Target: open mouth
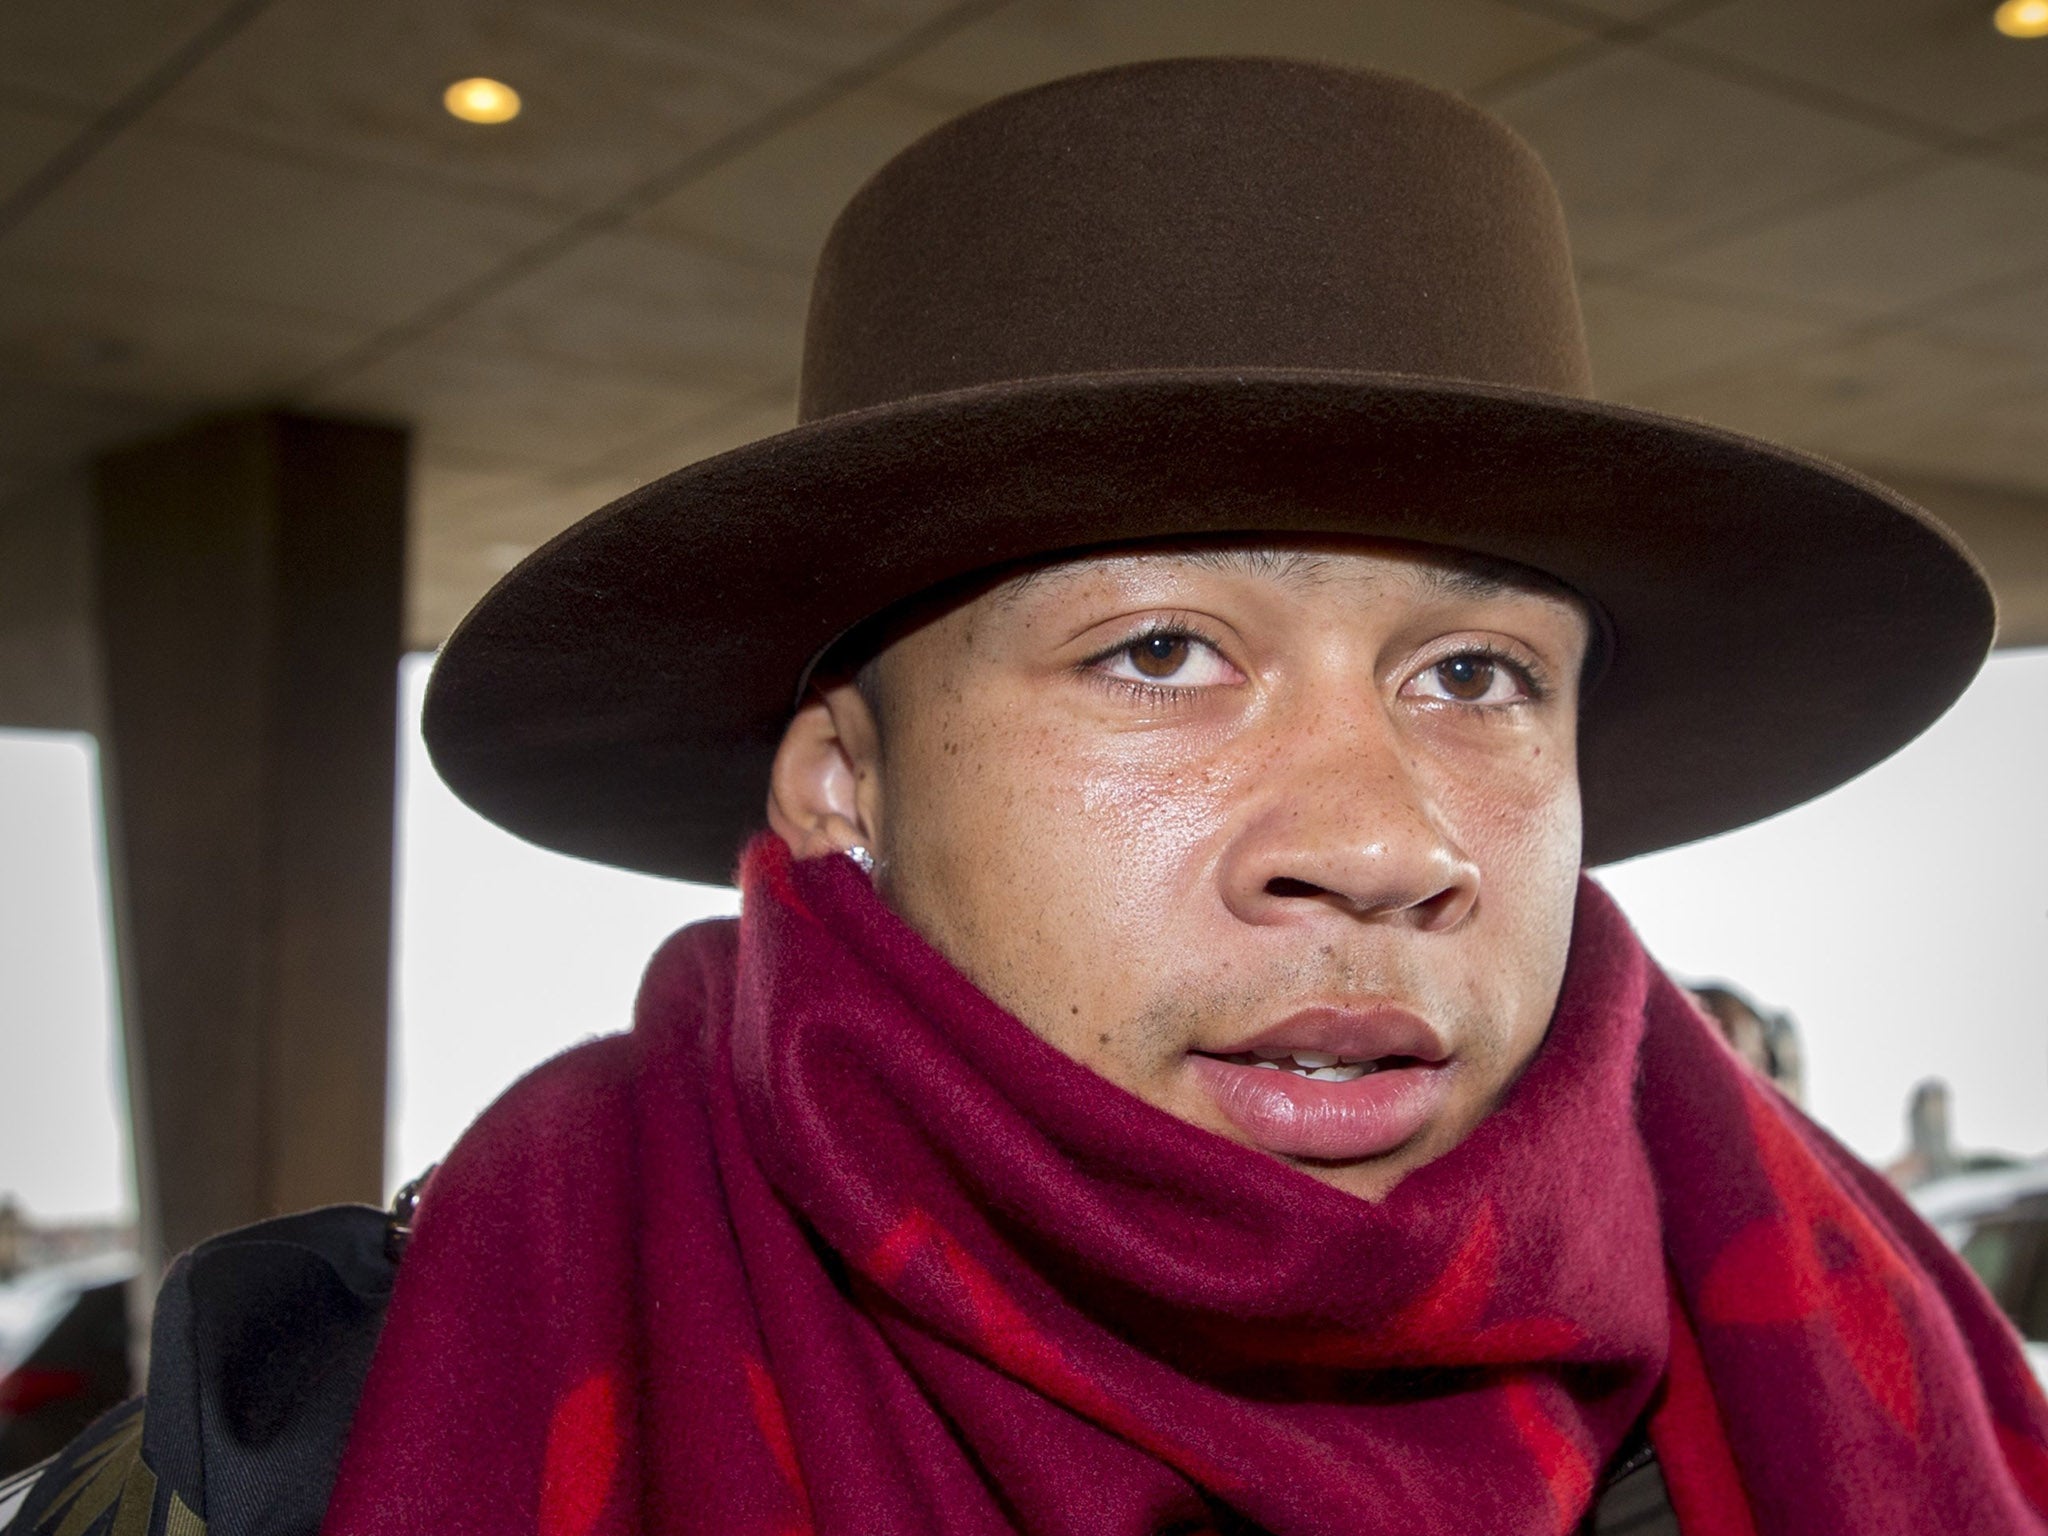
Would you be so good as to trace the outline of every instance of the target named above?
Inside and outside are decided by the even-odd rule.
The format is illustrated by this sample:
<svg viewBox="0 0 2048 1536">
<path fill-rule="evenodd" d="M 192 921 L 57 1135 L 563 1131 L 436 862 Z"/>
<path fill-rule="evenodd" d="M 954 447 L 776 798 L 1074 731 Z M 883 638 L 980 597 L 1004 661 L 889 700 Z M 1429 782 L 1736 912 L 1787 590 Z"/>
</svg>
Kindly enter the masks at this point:
<svg viewBox="0 0 2048 1536">
<path fill-rule="evenodd" d="M 1252 1036 L 1219 1042 L 1226 1049 L 1189 1051 L 1191 1073 L 1221 1115 L 1251 1145 L 1282 1156 L 1332 1162 L 1384 1156 L 1411 1141 L 1446 1110 L 1453 1080 L 1453 1053 L 1444 1038 L 1420 1015 L 1387 1003 L 1355 1008 L 1314 1007 L 1302 1010 Z"/>
<path fill-rule="evenodd" d="M 1338 1083 L 1349 1082 L 1380 1071 L 1425 1064 L 1418 1057 L 1402 1055 L 1389 1055 L 1363 1059 L 1346 1057 L 1335 1053 L 1301 1049 L 1256 1048 L 1252 1050 L 1229 1054 L 1198 1053 L 1232 1065 L 1289 1073 L 1314 1081 Z"/>
</svg>

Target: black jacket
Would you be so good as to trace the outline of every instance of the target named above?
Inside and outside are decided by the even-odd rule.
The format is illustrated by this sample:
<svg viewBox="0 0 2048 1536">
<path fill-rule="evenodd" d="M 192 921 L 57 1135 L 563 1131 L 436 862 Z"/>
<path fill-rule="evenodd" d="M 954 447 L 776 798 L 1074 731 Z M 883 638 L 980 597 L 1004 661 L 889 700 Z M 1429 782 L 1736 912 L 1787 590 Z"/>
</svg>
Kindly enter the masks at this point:
<svg viewBox="0 0 2048 1536">
<path fill-rule="evenodd" d="M 316 1536 L 391 1293 L 404 1233 L 395 1218 L 366 1207 L 342 1206 L 267 1221 L 205 1242 L 174 1263 L 157 1298 L 147 1392 L 105 1415 L 57 1457 L 0 1488 L 0 1536 Z M 1655 1458 L 1639 1434 L 1610 1468 L 1584 1530 L 1591 1536 L 1677 1536 L 1678 1530 Z"/>
</svg>

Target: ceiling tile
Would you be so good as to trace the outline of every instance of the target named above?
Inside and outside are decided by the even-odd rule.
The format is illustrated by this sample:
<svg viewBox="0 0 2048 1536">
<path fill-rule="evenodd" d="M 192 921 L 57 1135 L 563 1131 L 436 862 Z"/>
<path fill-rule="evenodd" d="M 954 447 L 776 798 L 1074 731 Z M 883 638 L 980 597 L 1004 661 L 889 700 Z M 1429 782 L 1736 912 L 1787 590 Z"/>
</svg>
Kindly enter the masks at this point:
<svg viewBox="0 0 2048 1536">
<path fill-rule="evenodd" d="M 0 259 L 0 367 L 59 386 L 114 391 L 139 397 L 205 403 L 272 396 L 361 341 L 368 331 L 364 324 L 201 293 L 180 292 L 138 278 L 100 278 L 68 268 L 36 268 Z"/>
<path fill-rule="evenodd" d="M 529 467 L 509 466 L 496 456 L 466 452 L 424 435 L 413 446 L 409 468 L 409 490 L 415 509 L 414 527 L 422 526 L 417 513 L 428 508 L 434 513 L 428 524 L 438 526 L 456 522 L 472 508 L 488 509 L 493 503 L 527 494 L 527 489 L 547 474 Z"/>
<path fill-rule="evenodd" d="M 1364 7 L 1332 6 L 1328 0 L 1285 0 L 1252 8 L 1231 0 L 1024 0 L 944 41 L 872 85 L 841 97 L 767 141 L 695 180 L 647 215 L 652 226 L 724 241 L 807 272 L 833 219 L 858 187 L 893 154 L 967 105 L 1048 78 L 1116 62 L 1175 54 L 1263 52 L 1327 57 L 1393 68 L 1455 86 L 1469 85 L 1554 54 L 1578 41 L 1584 34 L 1483 0 L 1415 0 Z"/>
<path fill-rule="evenodd" d="M 692 27 L 754 53 L 821 66 L 835 74 L 867 63 L 884 49 L 900 43 L 919 28 L 938 22 L 943 27 L 961 7 L 960 0 L 691 0 L 689 22 Z M 678 10 L 672 0 L 606 0 L 611 5 L 630 5 L 646 13 L 652 26 L 672 26 Z M 560 0 L 573 5 L 581 0 Z"/>
<path fill-rule="evenodd" d="M 1988 163 L 1941 158 L 1925 170 L 1838 203 L 1830 203 L 1753 234 L 1707 246 L 1669 264 L 1672 271 L 1786 299 L 1853 305 L 1878 314 L 1925 304 L 1968 287 L 2036 267 L 2048 256 L 2048 182 Z"/>
<path fill-rule="evenodd" d="M 2048 493 L 2048 369 L 2028 379 L 1986 389 L 1970 400 L 1948 409 L 1925 412 L 1903 422 L 1886 439 L 1869 443 L 1864 452 L 1933 473 L 2010 484 Z M 2035 535 L 2048 547 L 2048 520 Z"/>
<path fill-rule="evenodd" d="M 891 76 L 935 96 L 965 104 L 1077 71 L 1119 63 L 1170 56 L 1248 53 L 1318 58 L 1392 70 L 1455 89 L 1467 89 L 1559 54 L 1586 38 L 1587 31 L 1490 0 L 1377 0 L 1369 5 L 1325 0 L 1077 0 L 1019 0 L 931 49 Z"/>
<path fill-rule="evenodd" d="M 1654 19 L 1657 12 L 1675 9 L 1674 0 L 1575 0 L 1580 9 L 1595 11 L 1616 19 L 1635 22 L 1648 22 Z"/>
<path fill-rule="evenodd" d="M 698 25 L 700 8 L 594 0 L 579 4 L 422 5 L 413 0 L 357 0 L 342 6 L 318 0 L 283 0 L 168 95 L 158 111 L 169 123 L 281 145 L 329 164 L 382 168 L 457 187 L 488 188 L 534 200 L 558 211 L 594 207 L 699 152 L 812 83 L 818 72 L 750 53 Z M 504 80 L 521 92 L 524 111 L 509 124 L 483 126 L 456 121 L 440 104 L 446 85 L 476 74 Z"/>
<path fill-rule="evenodd" d="M 1775 210 L 1796 207 L 1816 193 L 1910 159 L 1923 151 L 1886 133 L 1836 119 L 1677 65 L 1639 50 L 1619 49 L 1489 104 L 1529 137 L 1558 181 L 1582 265 L 1629 260 Z"/>
<path fill-rule="evenodd" d="M 794 382 L 787 381 L 737 394 L 694 415 L 670 421 L 577 467 L 514 470 L 497 454 L 481 454 L 453 445 L 444 432 L 429 430 L 416 453 L 413 489 L 414 531 L 409 592 L 409 644 L 436 646 L 497 578 L 546 539 L 629 490 L 680 467 L 790 428 L 794 419 Z"/>
<path fill-rule="evenodd" d="M 223 0 L 92 0 L 87 5 L 68 0 L 10 0 L 0 7 L 0 84 L 61 97 L 95 110 L 109 106 L 151 74 L 206 28 L 223 9 Z"/>
<path fill-rule="evenodd" d="M 371 412 L 417 422 L 425 446 L 496 460 L 508 468 L 567 471 L 712 411 L 757 381 L 653 377 L 621 369 L 580 366 L 564 360 L 461 345 L 452 340 L 443 345 L 410 348 L 321 395 L 321 408 Z"/>
<path fill-rule="evenodd" d="M 549 538 L 633 488 L 626 476 L 550 470 L 507 471 L 503 465 L 480 471 L 430 435 L 416 452 L 411 480 L 416 548 L 448 555 L 461 547 L 461 568 L 494 580 Z M 478 587 L 469 600 L 482 594 Z"/>
<path fill-rule="evenodd" d="M 2041 45 L 2004 38 L 1989 23 L 1994 0 L 1734 0 L 1672 29 L 1672 37 L 1871 104 L 1960 131 L 1982 132 L 2041 111 L 2048 90 Z"/>
<path fill-rule="evenodd" d="M 2048 111 L 2041 116 L 2017 128 L 2006 137 L 2007 157 L 2014 166 L 2037 175 L 2048 176 Z"/>
<path fill-rule="evenodd" d="M 951 115 L 950 110 L 916 103 L 884 89 L 868 88 L 849 93 L 703 175 L 650 209 L 636 223 L 725 245 L 807 277 L 832 221 L 861 184 L 892 155 Z"/>
<path fill-rule="evenodd" d="M 2007 389 L 2029 388 L 2048 375 L 2024 350 L 1977 345 L 1922 330 L 1903 329 L 1732 365 L 1712 374 L 1639 390 L 1640 403 L 1832 456 L 1854 459 L 1900 454 L 1900 445 L 1916 435 L 1922 422 L 1956 420 Z M 2040 434 L 2041 452 L 2048 457 L 2048 434 Z"/>
<path fill-rule="evenodd" d="M 1743 304 L 1667 290 L 1652 283 L 1628 283 L 1611 278 L 1581 282 L 1581 300 L 1592 358 L 1596 393 L 1603 399 L 1630 400 L 1638 390 L 1724 366 L 1739 359 L 1792 346 L 1809 345 L 1836 331 L 1839 321 L 1789 306 Z"/>
<path fill-rule="evenodd" d="M 705 414 L 663 429 L 591 463 L 589 468 L 641 484 L 677 469 L 791 429 L 796 421 L 796 386 L 794 377 L 737 394 Z"/>
<path fill-rule="evenodd" d="M 791 272 L 749 264 L 680 237 L 625 231 L 594 237 L 496 295 L 419 345 L 517 355 L 528 368 L 545 368 L 557 362 L 681 381 L 708 380 L 723 386 L 794 374 L 799 359 L 809 280 Z"/>
<path fill-rule="evenodd" d="M 51 157 L 75 139 L 91 120 L 91 115 L 82 111 L 65 111 L 52 106 L 15 99 L 0 99 L 0 202 L 12 195 L 49 162 Z"/>
<path fill-rule="evenodd" d="M 29 479 L 45 471 L 74 464 L 100 452 L 163 429 L 188 414 L 187 408 L 101 391 L 53 385 L 43 380 L 13 377 L 0 372 L 0 473 Z"/>
<path fill-rule="evenodd" d="M 1921 322 L 1930 330 L 1993 346 L 2025 348 L 2048 369 L 2048 264 L 2030 281 L 2018 284 L 2003 292 L 1925 311 Z"/>
<path fill-rule="evenodd" d="M 374 322 L 392 322 L 447 293 L 549 230 L 550 222 L 499 205 L 294 163 L 263 154 L 228 151 L 137 130 L 121 137 L 58 190 L 0 244 L 0 259 L 91 274 L 102 279 L 152 282 L 236 300 Z"/>
<path fill-rule="evenodd" d="M 437 646 L 483 594 L 522 557 L 559 531 L 633 487 L 615 478 L 592 479 L 532 473 L 520 477 L 492 476 L 488 485 L 437 472 L 435 450 L 424 443 L 416 458 L 408 587 L 408 644 L 423 648 Z"/>
</svg>

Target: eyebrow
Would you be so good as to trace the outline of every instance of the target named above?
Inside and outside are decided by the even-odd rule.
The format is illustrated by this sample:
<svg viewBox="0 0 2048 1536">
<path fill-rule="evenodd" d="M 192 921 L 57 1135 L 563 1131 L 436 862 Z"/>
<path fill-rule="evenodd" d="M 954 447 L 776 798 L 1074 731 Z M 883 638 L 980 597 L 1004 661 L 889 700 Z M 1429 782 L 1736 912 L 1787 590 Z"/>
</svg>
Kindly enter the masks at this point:
<svg viewBox="0 0 2048 1536">
<path fill-rule="evenodd" d="M 1483 599 L 1521 593 L 1578 601 L 1568 587 L 1543 573 L 1508 561 L 1468 551 L 1441 549 L 1415 568 L 1431 596 L 1471 599 Z M 1192 567 L 1222 574 L 1243 574 L 1300 586 L 1315 586 L 1327 573 L 1332 561 L 1326 552 L 1311 549 L 1234 545 L 1226 547 L 1160 551 Z M 1044 581 L 1079 575 L 1086 565 L 1085 558 L 1035 566 L 1018 573 L 1000 586 L 995 595 L 1007 606 Z"/>
<path fill-rule="evenodd" d="M 1223 574 L 1244 574 L 1304 584 L 1328 567 L 1328 557 L 1314 551 L 1257 546 L 1232 546 L 1219 548 L 1195 548 L 1152 551 L 1193 567 Z M 1007 606 L 1043 582 L 1079 578 L 1089 566 L 1089 558 L 1084 555 L 1032 566 L 1005 580 L 992 594 Z"/>
<path fill-rule="evenodd" d="M 1482 599 L 1520 593 L 1569 598 L 1575 596 L 1563 583 L 1539 571 L 1482 555 L 1451 551 L 1446 561 L 1421 567 L 1421 579 L 1434 595 Z"/>
<path fill-rule="evenodd" d="M 1223 548 L 1190 550 L 1180 555 L 1189 565 L 1223 574 L 1242 574 L 1277 580 L 1293 585 L 1312 585 L 1328 569 L 1328 556 L 1311 550 L 1276 548 L 1268 546 L 1232 546 Z"/>
</svg>

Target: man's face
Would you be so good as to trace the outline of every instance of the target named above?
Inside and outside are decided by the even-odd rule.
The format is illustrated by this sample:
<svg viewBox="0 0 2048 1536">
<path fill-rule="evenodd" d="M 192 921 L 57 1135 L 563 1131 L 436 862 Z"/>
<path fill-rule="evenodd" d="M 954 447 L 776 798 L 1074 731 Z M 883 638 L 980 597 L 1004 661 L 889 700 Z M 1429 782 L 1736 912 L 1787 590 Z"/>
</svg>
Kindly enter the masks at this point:
<svg viewBox="0 0 2048 1536">
<path fill-rule="evenodd" d="M 812 711 L 834 719 L 851 824 L 876 855 L 884 897 L 966 975 L 1049 1043 L 1151 1104 L 1361 1196 L 1380 1197 L 1406 1173 L 1452 1148 L 1487 1114 L 1539 1045 L 1558 994 L 1568 946 L 1581 839 L 1574 736 L 1588 622 L 1569 597 L 1444 556 L 1402 547 L 1356 544 L 1112 553 L 1048 567 L 984 593 L 894 641 L 876 661 L 879 730 L 855 688 L 836 688 Z"/>
</svg>

